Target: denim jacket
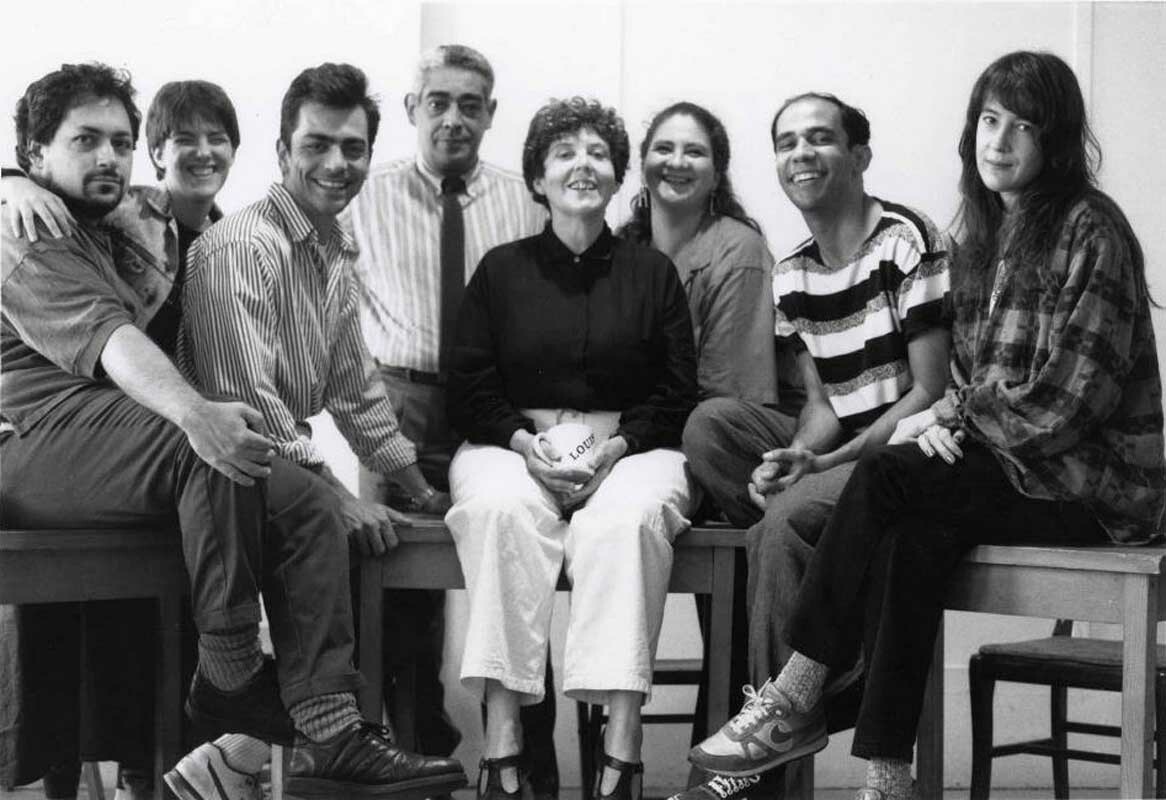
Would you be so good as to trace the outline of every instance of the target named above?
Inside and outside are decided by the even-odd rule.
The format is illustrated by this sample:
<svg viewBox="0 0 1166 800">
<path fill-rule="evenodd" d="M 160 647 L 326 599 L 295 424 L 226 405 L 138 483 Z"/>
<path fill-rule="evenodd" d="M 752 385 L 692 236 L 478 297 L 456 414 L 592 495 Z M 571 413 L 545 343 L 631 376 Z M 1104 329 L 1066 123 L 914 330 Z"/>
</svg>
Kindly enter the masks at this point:
<svg viewBox="0 0 1166 800">
<path fill-rule="evenodd" d="M 175 282 L 181 275 L 177 223 L 171 212 L 169 191 L 159 187 L 133 186 L 127 191 L 120 204 L 103 219 L 103 226 L 110 232 L 116 269 L 120 277 L 135 290 L 143 307 L 144 324 L 149 322 L 169 297 Z M 221 218 L 223 213 L 215 206 L 209 215 L 212 222 Z"/>
</svg>

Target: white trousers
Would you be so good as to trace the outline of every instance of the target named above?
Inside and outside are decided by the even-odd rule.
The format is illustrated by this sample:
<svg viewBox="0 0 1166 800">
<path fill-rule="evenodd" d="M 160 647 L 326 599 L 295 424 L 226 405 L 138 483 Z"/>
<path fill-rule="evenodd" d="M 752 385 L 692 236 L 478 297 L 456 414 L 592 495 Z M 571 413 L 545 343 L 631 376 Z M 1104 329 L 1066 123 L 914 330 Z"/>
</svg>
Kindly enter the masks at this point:
<svg viewBox="0 0 1166 800">
<path fill-rule="evenodd" d="M 462 684 L 482 694 L 485 679 L 494 679 L 521 696 L 522 705 L 541 701 L 555 586 L 564 562 L 572 587 L 563 672 L 564 693 L 575 699 L 603 705 L 612 691 L 636 691 L 650 697 L 652 667 L 672 565 L 672 541 L 686 527 L 694 499 L 680 450 L 658 449 L 621 458 L 584 506 L 565 521 L 552 495 L 531 477 L 521 456 L 507 449 L 466 443 L 459 448 L 449 469 L 453 505 L 446 517 L 465 576 L 470 612 L 461 670 Z M 589 422 L 603 440 L 615 425 L 576 412 L 570 421 Z M 550 427 L 538 412 L 530 413 L 540 431 Z"/>
</svg>

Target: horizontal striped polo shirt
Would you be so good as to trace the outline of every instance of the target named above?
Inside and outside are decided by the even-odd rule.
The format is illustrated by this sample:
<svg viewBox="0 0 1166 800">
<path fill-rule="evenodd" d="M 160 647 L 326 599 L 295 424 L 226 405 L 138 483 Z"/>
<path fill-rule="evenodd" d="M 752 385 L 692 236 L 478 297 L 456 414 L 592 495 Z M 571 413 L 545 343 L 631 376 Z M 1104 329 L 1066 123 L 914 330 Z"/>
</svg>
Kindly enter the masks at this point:
<svg viewBox="0 0 1166 800">
<path fill-rule="evenodd" d="M 814 239 L 806 240 L 776 266 L 773 286 L 777 336 L 807 350 L 812 356 L 832 406 L 846 433 L 852 434 L 868 426 L 910 389 L 913 381 L 907 357 L 907 342 L 919 332 L 948 323 L 950 289 L 947 252 L 942 238 L 930 219 L 911 208 L 875 199 L 883 209 L 876 227 L 849 262 L 836 268 L 826 264 Z"/>
</svg>

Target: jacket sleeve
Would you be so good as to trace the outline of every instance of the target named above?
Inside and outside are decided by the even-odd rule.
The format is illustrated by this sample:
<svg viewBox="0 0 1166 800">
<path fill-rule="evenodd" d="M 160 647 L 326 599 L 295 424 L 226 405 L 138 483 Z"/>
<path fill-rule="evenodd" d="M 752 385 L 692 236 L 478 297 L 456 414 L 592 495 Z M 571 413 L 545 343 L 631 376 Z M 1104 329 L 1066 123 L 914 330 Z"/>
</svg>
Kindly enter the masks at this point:
<svg viewBox="0 0 1166 800">
<path fill-rule="evenodd" d="M 646 451 L 654 448 L 679 446 L 685 422 L 697 400 L 696 361 L 690 313 L 683 287 L 674 266 L 668 260 L 662 269 L 662 280 L 658 281 L 659 334 L 662 342 L 662 357 L 655 385 L 645 401 L 624 411 L 616 434 L 624 437 L 628 443 L 628 454 Z"/>
<path fill-rule="evenodd" d="M 449 419 L 452 427 L 472 443 L 491 444 L 505 448 L 516 430 L 521 429 L 534 433 L 533 423 L 518 412 L 507 397 L 503 380 L 499 370 L 495 327 L 492 313 L 489 275 L 491 258 L 488 254 L 479 266 L 467 287 L 459 314 L 449 372 L 447 398 Z"/>
<path fill-rule="evenodd" d="M 1043 299 L 1054 304 L 1047 353 L 1038 349 L 1027 380 L 1017 383 L 1000 381 L 966 385 L 958 391 L 958 412 L 971 433 L 994 447 L 1020 458 L 1046 457 L 1068 449 L 1114 412 L 1121 400 L 1123 385 L 1132 365 L 1132 350 L 1139 282 L 1131 247 L 1125 235 L 1110 224 L 1090 230 L 1078 222 L 1070 236 L 1058 245 L 1068 249 L 1064 282 L 1054 296 Z"/>
</svg>

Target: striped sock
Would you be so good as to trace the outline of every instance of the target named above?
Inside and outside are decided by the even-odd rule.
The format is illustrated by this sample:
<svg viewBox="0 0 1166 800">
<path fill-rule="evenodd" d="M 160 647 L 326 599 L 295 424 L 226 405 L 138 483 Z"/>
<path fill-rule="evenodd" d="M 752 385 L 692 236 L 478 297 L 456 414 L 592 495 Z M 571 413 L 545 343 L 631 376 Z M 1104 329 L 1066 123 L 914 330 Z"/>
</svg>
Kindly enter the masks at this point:
<svg viewBox="0 0 1166 800">
<path fill-rule="evenodd" d="M 872 758 L 868 763 L 865 786 L 883 792 L 889 800 L 910 800 L 913 796 L 913 784 L 911 772 L 911 762 L 891 759 Z"/>
<path fill-rule="evenodd" d="M 796 710 L 805 714 L 820 701 L 828 670 L 826 666 L 799 653 L 795 652 L 774 681 L 775 686 L 790 699 Z"/>
<path fill-rule="evenodd" d="M 263 656 L 259 642 L 257 625 L 249 625 L 244 627 L 232 630 L 200 634 L 198 644 L 200 672 L 218 689 L 225 692 L 235 691 L 245 686 L 262 668 Z"/>
<path fill-rule="evenodd" d="M 271 747 L 264 741 L 242 734 L 229 733 L 221 736 L 213 742 L 223 754 L 224 759 L 230 767 L 241 773 L 250 774 L 258 773 L 271 756 Z"/>
<path fill-rule="evenodd" d="M 296 729 L 313 741 L 321 742 L 332 738 L 342 731 L 362 721 L 362 717 L 357 706 L 354 694 L 345 692 L 321 695 L 297 703 L 290 708 L 289 712 L 295 724 Z"/>
</svg>

